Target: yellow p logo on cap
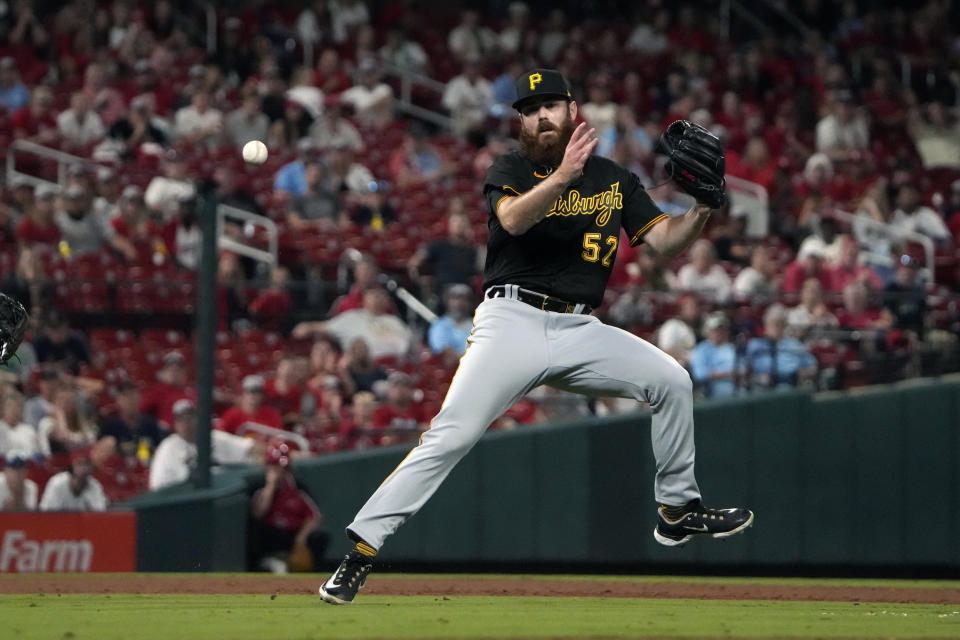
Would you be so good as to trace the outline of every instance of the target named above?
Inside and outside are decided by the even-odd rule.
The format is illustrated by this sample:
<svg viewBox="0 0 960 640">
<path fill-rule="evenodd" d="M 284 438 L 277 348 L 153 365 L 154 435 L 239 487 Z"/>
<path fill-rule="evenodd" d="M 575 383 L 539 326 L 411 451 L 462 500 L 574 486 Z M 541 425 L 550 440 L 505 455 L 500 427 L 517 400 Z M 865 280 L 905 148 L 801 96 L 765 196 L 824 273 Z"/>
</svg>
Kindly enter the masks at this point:
<svg viewBox="0 0 960 640">
<path fill-rule="evenodd" d="M 529 77 L 529 82 L 530 90 L 533 91 L 535 90 L 537 84 L 539 84 L 542 80 L 541 73 L 532 73 Z"/>
</svg>

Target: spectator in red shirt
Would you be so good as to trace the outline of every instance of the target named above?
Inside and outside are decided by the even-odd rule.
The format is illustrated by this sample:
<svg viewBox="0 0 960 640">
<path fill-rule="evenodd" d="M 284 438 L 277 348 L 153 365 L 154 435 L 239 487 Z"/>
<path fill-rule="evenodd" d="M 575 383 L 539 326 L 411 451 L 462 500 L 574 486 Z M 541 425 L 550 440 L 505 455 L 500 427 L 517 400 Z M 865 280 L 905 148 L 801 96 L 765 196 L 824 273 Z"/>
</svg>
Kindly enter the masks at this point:
<svg viewBox="0 0 960 640">
<path fill-rule="evenodd" d="M 259 375 L 247 375 L 242 382 L 242 392 L 235 406 L 225 411 L 221 418 L 217 428 L 235 435 L 242 425 L 248 422 L 256 423 L 283 430 L 283 419 L 280 413 L 271 406 L 265 404 L 265 379 Z"/>
<path fill-rule="evenodd" d="M 29 141 L 44 145 L 54 144 L 58 139 L 59 135 L 57 127 L 56 114 L 53 108 L 54 101 L 52 91 L 47 87 L 41 86 L 33 89 L 31 99 L 29 104 L 13 113 L 11 117 L 11 123 L 15 139 Z"/>
<path fill-rule="evenodd" d="M 250 314 L 258 321 L 259 325 L 266 328 L 277 329 L 292 309 L 292 301 L 291 294 L 287 289 L 290 279 L 290 274 L 288 269 L 282 266 L 275 266 L 271 273 L 270 286 L 259 292 L 248 307 Z"/>
<path fill-rule="evenodd" d="M 852 237 L 846 236 L 841 239 L 840 254 L 838 264 L 830 270 L 831 285 L 829 290 L 833 292 L 843 291 L 849 283 L 856 281 L 865 284 L 871 292 L 881 291 L 884 286 L 882 279 L 871 267 L 859 263 L 860 246 L 858 242 Z"/>
<path fill-rule="evenodd" d="M 373 414 L 373 426 L 388 431 L 380 439 L 379 444 L 383 446 L 403 441 L 419 435 L 432 416 L 425 416 L 422 405 L 416 401 L 412 377 L 400 371 L 390 373 L 387 379 L 387 387 L 386 400 Z"/>
<path fill-rule="evenodd" d="M 730 152 L 728 160 L 727 173 L 761 185 L 770 192 L 772 187 L 776 170 L 776 164 L 770 157 L 767 144 L 763 138 L 759 136 L 751 137 L 747 143 L 742 157 L 737 158 L 735 153 Z"/>
<path fill-rule="evenodd" d="M 137 252 L 139 262 L 144 263 L 154 260 L 154 255 L 159 254 L 162 258 L 166 252 L 160 228 L 149 216 L 143 202 L 143 191 L 137 185 L 128 185 L 123 190 L 118 201 L 118 214 L 109 221 L 117 235 L 126 239 L 133 245 Z"/>
<path fill-rule="evenodd" d="M 54 209 L 55 201 L 58 190 L 55 185 L 45 184 L 39 184 L 34 189 L 34 205 L 24 218 L 19 221 L 15 230 L 15 236 L 19 245 L 32 247 L 36 245 L 47 245 L 51 247 L 55 246 L 60 238 L 60 229 L 54 221 Z"/>
<path fill-rule="evenodd" d="M 364 292 L 371 284 L 375 283 L 380 272 L 379 266 L 374 258 L 368 255 L 364 255 L 353 263 L 353 284 L 347 293 L 335 301 L 331 315 L 337 315 L 349 310 L 360 309 L 362 305 Z"/>
<path fill-rule="evenodd" d="M 374 446 L 374 434 L 373 415 L 377 408 L 376 398 L 372 392 L 366 391 L 361 391 L 353 394 L 349 417 L 340 423 L 339 434 L 341 449 L 362 449 Z"/>
<path fill-rule="evenodd" d="M 315 412 L 317 405 L 317 398 L 306 385 L 306 380 L 309 373 L 309 366 L 306 358 L 299 355 L 284 355 L 277 364 L 275 376 L 266 381 L 264 388 L 265 403 L 276 410 L 281 414 L 284 423 L 288 428 L 298 423 L 306 416 L 311 415 Z"/>
<path fill-rule="evenodd" d="M 324 560 L 324 553 L 329 542 L 329 534 L 319 529 L 324 518 L 309 495 L 299 487 L 290 469 L 291 452 L 286 444 L 279 444 L 268 450 L 265 462 L 265 484 L 254 493 L 251 504 L 251 514 L 253 521 L 248 549 L 250 554 L 250 568 L 268 570 L 274 573 L 287 573 L 288 569 L 307 571 L 318 571 Z M 301 566 L 288 566 L 298 564 L 297 554 L 302 553 L 303 548 L 309 550 L 309 562 Z"/>
<path fill-rule="evenodd" d="M 852 281 L 847 285 L 842 294 L 844 307 L 836 312 L 837 318 L 841 327 L 847 329 L 865 330 L 870 329 L 889 329 L 892 325 L 892 318 L 888 311 L 882 311 L 869 307 L 869 291 L 864 283 L 857 281 Z"/>
<path fill-rule="evenodd" d="M 163 357 L 162 366 L 157 373 L 157 381 L 144 389 L 141 396 L 140 411 L 156 418 L 168 430 L 173 423 L 173 406 L 176 401 L 186 398 L 195 403 L 196 399 L 195 389 L 187 385 L 187 376 L 186 361 L 183 355 L 177 351 L 171 351 Z"/>
<path fill-rule="evenodd" d="M 805 280 L 809 278 L 817 278 L 824 290 L 830 290 L 831 274 L 824 262 L 821 250 L 815 247 L 811 247 L 789 264 L 785 273 L 781 289 L 785 292 L 799 292 Z"/>
<path fill-rule="evenodd" d="M 319 57 L 314 74 L 314 85 L 326 94 L 337 94 L 351 87 L 350 79 L 344 72 L 340 61 L 338 52 L 331 47 L 323 51 Z"/>
</svg>

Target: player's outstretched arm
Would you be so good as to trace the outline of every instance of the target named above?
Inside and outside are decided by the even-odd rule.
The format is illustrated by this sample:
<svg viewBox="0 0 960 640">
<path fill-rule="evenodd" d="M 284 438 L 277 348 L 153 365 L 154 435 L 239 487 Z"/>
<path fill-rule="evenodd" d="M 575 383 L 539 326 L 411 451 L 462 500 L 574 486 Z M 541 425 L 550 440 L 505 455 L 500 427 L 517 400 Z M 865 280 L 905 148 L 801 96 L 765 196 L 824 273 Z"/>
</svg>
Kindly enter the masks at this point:
<svg viewBox="0 0 960 640">
<path fill-rule="evenodd" d="M 684 215 L 669 218 L 660 223 L 655 225 L 644 235 L 643 240 L 659 254 L 670 258 L 675 257 L 687 249 L 700 235 L 709 217 L 712 210 L 707 204 L 695 203 Z"/>
<path fill-rule="evenodd" d="M 570 184 L 582 175 L 584 165 L 596 146 L 598 141 L 595 135 L 595 129 L 587 127 L 586 123 L 581 123 L 575 130 L 568 143 L 560 166 L 547 178 L 531 190 L 517 197 L 508 198 L 502 202 L 497 212 L 501 226 L 512 235 L 521 235 L 545 218 L 548 211 Z"/>
</svg>

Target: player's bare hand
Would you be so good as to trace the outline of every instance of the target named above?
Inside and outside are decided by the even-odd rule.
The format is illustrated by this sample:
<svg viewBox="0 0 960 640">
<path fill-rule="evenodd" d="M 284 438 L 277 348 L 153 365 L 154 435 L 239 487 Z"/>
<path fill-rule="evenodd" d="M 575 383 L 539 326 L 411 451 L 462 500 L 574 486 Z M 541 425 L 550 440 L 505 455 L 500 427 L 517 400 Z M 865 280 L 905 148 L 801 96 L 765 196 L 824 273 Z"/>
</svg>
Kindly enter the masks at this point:
<svg viewBox="0 0 960 640">
<path fill-rule="evenodd" d="M 568 183 L 574 181 L 582 175 L 585 163 L 596 147 L 598 143 L 595 129 L 582 122 L 574 131 L 567 145 L 562 162 L 557 172 L 562 180 Z"/>
</svg>

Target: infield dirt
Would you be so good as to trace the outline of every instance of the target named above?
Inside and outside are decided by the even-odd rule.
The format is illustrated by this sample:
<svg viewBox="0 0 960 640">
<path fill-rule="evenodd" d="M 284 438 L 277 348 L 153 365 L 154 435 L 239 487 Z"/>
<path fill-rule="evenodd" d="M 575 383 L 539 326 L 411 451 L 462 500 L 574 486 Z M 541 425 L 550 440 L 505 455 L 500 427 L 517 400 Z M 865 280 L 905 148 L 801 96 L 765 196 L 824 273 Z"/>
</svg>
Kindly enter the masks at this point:
<svg viewBox="0 0 960 640">
<path fill-rule="evenodd" d="M 820 601 L 847 602 L 884 602 L 910 604 L 960 604 L 960 588 L 946 588 L 764 584 L 720 584 L 708 582 L 642 582 L 603 577 L 551 579 L 540 576 L 535 579 L 526 579 L 522 576 L 472 577 L 445 576 L 427 577 L 386 575 L 371 577 L 364 591 L 364 595 L 449 596 L 508 596 L 646 598 L 727 600 Z M 24 575 L 0 581 L 0 594 L 62 594 L 73 593 L 96 594 L 278 594 L 293 595 L 314 594 L 323 576 L 209 575 L 95 575 L 67 575 Z"/>
</svg>

